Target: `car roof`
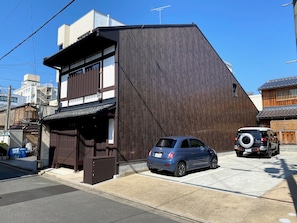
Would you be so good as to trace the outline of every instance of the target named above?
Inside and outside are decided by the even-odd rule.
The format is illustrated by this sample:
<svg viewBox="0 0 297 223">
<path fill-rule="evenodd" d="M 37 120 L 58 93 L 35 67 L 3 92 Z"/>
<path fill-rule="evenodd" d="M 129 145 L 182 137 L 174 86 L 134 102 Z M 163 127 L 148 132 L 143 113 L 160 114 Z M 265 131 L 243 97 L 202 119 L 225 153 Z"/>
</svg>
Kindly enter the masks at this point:
<svg viewBox="0 0 297 223">
<path fill-rule="evenodd" d="M 199 139 L 197 137 L 189 136 L 167 136 L 163 137 L 159 137 L 162 139 L 169 139 L 182 140 L 190 138 L 192 138 Z"/>
<path fill-rule="evenodd" d="M 239 128 L 238 131 L 247 130 L 253 130 L 264 131 L 273 130 L 271 128 L 265 127 L 241 127 L 243 128 Z"/>
</svg>

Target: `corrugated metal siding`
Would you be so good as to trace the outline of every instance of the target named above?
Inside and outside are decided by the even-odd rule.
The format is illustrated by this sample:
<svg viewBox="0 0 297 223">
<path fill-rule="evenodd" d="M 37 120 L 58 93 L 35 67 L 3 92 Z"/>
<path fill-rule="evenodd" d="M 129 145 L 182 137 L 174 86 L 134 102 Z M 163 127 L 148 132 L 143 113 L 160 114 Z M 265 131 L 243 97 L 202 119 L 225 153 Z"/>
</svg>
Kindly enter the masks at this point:
<svg viewBox="0 0 297 223">
<path fill-rule="evenodd" d="M 149 28 L 120 30 L 119 39 L 119 66 L 118 70 L 119 92 L 118 104 L 119 112 L 118 147 L 121 153 L 122 159 L 131 160 L 146 158 L 148 151 L 160 136 L 169 135 L 191 135 L 199 137 L 212 147 L 219 151 L 233 150 L 233 141 L 237 128 L 248 125 L 256 125 L 257 110 L 240 85 L 200 31 L 194 27 Z M 233 84 L 237 84 L 237 98 L 233 93 Z"/>
</svg>

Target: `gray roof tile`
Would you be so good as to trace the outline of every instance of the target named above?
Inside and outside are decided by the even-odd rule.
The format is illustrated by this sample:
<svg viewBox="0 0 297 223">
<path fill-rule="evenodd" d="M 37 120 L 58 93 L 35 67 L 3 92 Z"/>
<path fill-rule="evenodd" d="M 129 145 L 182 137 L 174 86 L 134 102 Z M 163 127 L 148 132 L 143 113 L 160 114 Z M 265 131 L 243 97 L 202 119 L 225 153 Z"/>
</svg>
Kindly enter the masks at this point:
<svg viewBox="0 0 297 223">
<path fill-rule="evenodd" d="M 111 107 L 115 105 L 115 103 L 108 103 L 110 104 L 106 104 L 92 107 L 80 109 L 63 112 L 47 116 L 44 117 L 43 121 L 47 121 L 63 119 L 77 117 L 91 115 L 95 114 Z"/>
<path fill-rule="evenodd" d="M 259 113 L 257 116 L 258 119 L 276 119 L 293 118 L 297 118 L 297 105 L 294 105 L 290 106 L 285 106 L 273 107 L 269 107 L 263 108 L 263 110 L 259 112 Z"/>
<path fill-rule="evenodd" d="M 291 77 L 281 78 L 267 81 L 267 82 L 260 87 L 259 88 L 258 90 L 265 90 L 279 88 L 293 86 L 297 86 L 297 76 L 293 76 Z"/>
</svg>

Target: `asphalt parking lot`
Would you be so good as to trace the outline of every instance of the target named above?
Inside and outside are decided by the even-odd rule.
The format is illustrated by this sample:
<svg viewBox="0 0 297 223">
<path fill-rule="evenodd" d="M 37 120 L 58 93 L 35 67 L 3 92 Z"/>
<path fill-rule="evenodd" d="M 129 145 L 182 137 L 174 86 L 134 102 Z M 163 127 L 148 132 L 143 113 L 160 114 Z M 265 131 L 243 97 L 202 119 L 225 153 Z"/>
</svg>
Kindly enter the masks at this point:
<svg viewBox="0 0 297 223">
<path fill-rule="evenodd" d="M 289 176 L 297 173 L 297 152 L 284 151 L 277 155 L 270 158 L 266 158 L 262 156 L 251 156 L 237 157 L 235 153 L 236 152 L 218 153 L 219 165 L 217 169 L 200 170 L 195 172 L 188 173 L 186 176 L 178 178 L 164 172 L 152 173 L 149 171 L 144 172 L 141 174 L 148 176 L 181 183 L 220 191 L 255 197 L 259 197 L 279 184 Z"/>
</svg>

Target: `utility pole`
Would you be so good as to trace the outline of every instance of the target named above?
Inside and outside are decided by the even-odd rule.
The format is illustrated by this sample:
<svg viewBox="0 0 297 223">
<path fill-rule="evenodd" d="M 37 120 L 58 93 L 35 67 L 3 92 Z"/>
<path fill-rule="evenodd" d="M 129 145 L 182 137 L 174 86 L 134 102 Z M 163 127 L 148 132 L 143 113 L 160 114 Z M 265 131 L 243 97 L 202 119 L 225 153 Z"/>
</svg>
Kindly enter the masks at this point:
<svg viewBox="0 0 297 223">
<path fill-rule="evenodd" d="M 5 125 L 5 129 L 4 129 L 6 133 L 10 128 L 10 112 L 11 96 L 11 86 L 9 85 L 8 89 L 7 104 L 6 119 Z"/>
<path fill-rule="evenodd" d="M 293 0 L 293 6 L 294 18 L 295 32 L 295 36 L 296 46 L 297 44 L 297 7 L 296 0 Z"/>
<path fill-rule="evenodd" d="M 170 5 L 168 5 L 166 6 L 159 7 L 157 8 L 151 9 L 151 11 L 158 11 L 159 13 L 159 24 L 161 24 L 161 11 L 166 8 L 170 7 Z"/>
<path fill-rule="evenodd" d="M 297 46 L 297 3 L 296 5 L 297 0 L 294 0 L 288 3 L 283 4 L 282 6 L 285 7 L 291 5 L 293 5 L 294 22 L 295 30 L 295 42 Z M 296 62 L 295 60 L 293 61 L 289 61 L 286 63 Z"/>
</svg>

